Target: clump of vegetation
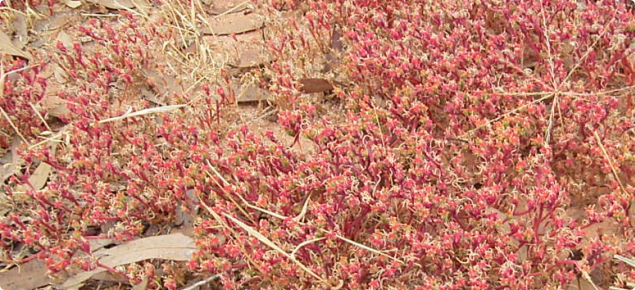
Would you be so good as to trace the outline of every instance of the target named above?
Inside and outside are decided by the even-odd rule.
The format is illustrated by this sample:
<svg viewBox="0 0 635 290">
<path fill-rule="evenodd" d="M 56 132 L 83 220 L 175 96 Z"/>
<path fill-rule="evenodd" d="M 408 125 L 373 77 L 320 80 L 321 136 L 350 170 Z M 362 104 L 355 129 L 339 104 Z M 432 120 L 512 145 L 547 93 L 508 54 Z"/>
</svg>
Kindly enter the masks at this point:
<svg viewBox="0 0 635 290">
<path fill-rule="evenodd" d="M 391 1 L 311 0 L 256 3 L 272 20 L 264 42 L 272 61 L 254 69 L 277 112 L 277 123 L 287 135 L 233 123 L 238 100 L 227 69 L 218 70 L 216 81 L 200 77 L 192 89 L 167 96 L 162 107 L 138 98 L 145 69 L 161 67 L 160 58 L 172 55 L 160 48 L 162 41 L 175 41 L 177 34 L 170 26 L 186 27 L 186 16 L 172 16 L 166 24 L 126 10 L 117 25 L 94 18 L 78 28 L 92 46 L 58 44 L 50 54 L 73 84 L 56 95 L 67 102 L 68 114 L 60 118 L 65 125 L 54 146 L 23 146 L 20 155 L 27 164 L 6 183 L 4 204 L 12 210 L 0 219 L 0 240 L 4 260 L 18 262 L 28 258 L 13 249 L 20 243 L 45 260 L 50 273 L 105 267 L 137 283 L 155 272 L 131 267 L 109 268 L 92 255 L 89 240 L 109 237 L 121 242 L 149 235 L 148 227 L 165 232 L 185 213 L 192 216 L 197 250 L 185 268 L 188 273 L 214 274 L 219 287 L 230 289 L 260 288 L 431 289 L 565 289 L 581 277 L 589 283 L 620 286 L 635 278 L 633 270 L 614 262 L 613 255 L 634 256 L 635 126 L 633 95 L 635 88 L 635 24 L 632 5 L 626 1 L 429 1 Z M 46 130 L 45 111 L 34 114 L 30 103 L 37 102 L 47 85 L 39 70 L 24 70 L 12 84 L 4 86 L 3 110 L 17 125 L 2 123 L 3 132 L 19 131 L 30 141 Z M 55 171 L 41 187 L 30 183 L 30 171 L 43 163 Z M 180 287 L 173 270 L 165 277 L 152 280 L 148 289 Z M 189 1 L 168 1 L 158 7 L 187 6 Z M 0 144 L 8 149 L 10 133 Z M 14 62 L 11 71 L 27 64 Z M 604 279 L 592 279 L 595 273 L 603 273 Z"/>
</svg>

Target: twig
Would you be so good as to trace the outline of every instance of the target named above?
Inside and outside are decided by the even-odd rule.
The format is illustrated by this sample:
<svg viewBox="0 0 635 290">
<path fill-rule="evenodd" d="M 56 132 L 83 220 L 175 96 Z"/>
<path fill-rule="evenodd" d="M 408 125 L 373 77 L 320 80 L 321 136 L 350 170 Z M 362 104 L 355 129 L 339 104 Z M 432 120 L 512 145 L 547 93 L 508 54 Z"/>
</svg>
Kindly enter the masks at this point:
<svg viewBox="0 0 635 290">
<path fill-rule="evenodd" d="M 238 233 L 231 227 L 212 209 L 204 202 L 201 196 L 197 196 L 202 207 L 209 212 L 218 223 L 223 227 L 229 230 L 235 239 L 239 237 Z M 247 259 L 257 270 L 262 272 L 262 270 L 258 264 L 252 259 L 250 255 L 248 255 L 246 250 L 243 244 L 237 241 L 236 240 L 236 244 L 240 247 L 243 254 Z"/>
<path fill-rule="evenodd" d="M 546 19 L 545 14 L 545 10 L 542 1 L 540 3 L 541 15 L 544 32 L 545 41 L 547 48 L 547 52 L 548 56 L 547 60 L 549 64 L 550 73 L 551 75 L 551 79 L 553 83 L 553 88 L 557 88 L 556 81 L 556 75 L 554 71 L 554 67 L 555 67 L 553 59 L 554 59 L 552 54 L 551 51 L 551 44 L 550 37 L 548 34 L 548 28 Z M 549 138 L 548 134 L 547 140 Z"/>
<path fill-rule="evenodd" d="M 340 235 L 335 235 L 335 237 L 343 241 L 355 246 L 376 254 L 381 255 L 398 262 L 405 264 L 405 262 L 397 258 L 391 256 L 383 252 L 367 246 L 344 237 Z M 284 216 L 256 206 L 252 205 L 239 195 L 238 195 L 240 199 L 244 202 L 246 206 L 282 220 L 286 220 L 288 217 Z M 299 220 L 306 214 L 306 210 L 303 209 L 304 213 L 302 212 L 295 218 L 298 223 L 304 225 L 304 223 Z M 219 177 L 225 184 L 230 184 L 217 172 L 215 172 Z M 317 229 L 324 233 L 334 235 L 331 231 L 326 230 L 322 229 Z M 208 161 L 208 165 L 212 168 L 215 168 L 213 167 Z M 304 206 L 306 207 L 308 203 L 308 198 Z"/>
<path fill-rule="evenodd" d="M 303 264 L 293 256 L 287 253 L 278 246 L 273 242 L 259 232 L 250 227 L 239 220 L 225 213 L 222 214 L 226 217 L 231 220 L 260 241 L 292 261 L 298 265 L 299 267 L 322 283 L 329 285 L 328 284 L 327 280 L 318 275 L 310 269 Z"/>
<path fill-rule="evenodd" d="M 235 204 L 242 214 L 253 222 L 255 221 L 251 218 L 251 215 L 247 213 L 245 209 L 231 197 L 231 194 L 226 191 L 225 190 L 223 186 L 210 174 L 206 170 L 206 173 L 216 184 L 227 197 L 234 204 Z M 225 185 L 229 185 L 229 184 L 224 178 L 208 160 L 206 163 L 214 173 Z M 243 197 L 237 194 L 236 194 L 245 204 L 249 204 Z"/>
<path fill-rule="evenodd" d="M 595 290 L 600 290 L 595 284 L 592 280 L 588 273 L 585 271 L 581 271 L 581 273 L 585 280 L 587 280 L 591 285 L 594 289 Z"/>
<path fill-rule="evenodd" d="M 295 257 L 295 253 L 300 249 L 305 246 L 312 243 L 326 239 L 326 237 L 319 237 L 321 238 L 317 238 L 305 241 L 296 246 L 296 248 L 292 251 L 290 255 L 294 257 Z"/>
<path fill-rule="evenodd" d="M 579 68 L 582 63 L 590 54 L 593 50 L 594 46 L 600 41 L 606 32 L 608 32 L 609 28 L 613 21 L 615 21 L 616 17 L 613 17 L 609 22 L 609 23 L 605 25 L 606 29 L 602 32 L 594 42 L 587 50 L 585 53 L 576 64 L 569 72 L 567 76 L 565 78 L 561 83 L 560 85 L 562 85 L 568 81 L 575 71 Z"/>
<path fill-rule="evenodd" d="M 43 140 L 37 143 L 30 146 L 29 149 L 32 149 L 37 147 L 46 143 L 53 142 L 59 142 L 59 143 L 63 142 L 61 139 L 63 133 L 63 129 L 61 130 L 52 136 L 48 137 L 39 137 L 43 139 Z"/>
<path fill-rule="evenodd" d="M 29 103 L 30 106 L 43 123 L 49 132 L 53 132 L 53 131 L 41 114 L 37 109 L 32 103 Z"/>
<path fill-rule="evenodd" d="M 180 290 L 192 290 L 198 287 L 206 284 L 214 280 L 219 278 L 222 275 L 218 274 L 216 275 L 214 275 L 203 280 L 195 283 L 195 284 L 189 286 L 182 289 Z"/>
<path fill-rule="evenodd" d="M 608 95 L 614 93 L 626 91 L 635 89 L 635 85 L 606 91 L 602 91 L 590 93 L 563 92 L 558 92 L 559 94 L 564 95 L 576 97 L 582 97 L 598 95 Z M 499 94 L 513 96 L 541 96 L 554 94 L 556 92 L 550 91 L 528 92 L 507 92 L 500 90 L 502 91 L 494 91 L 494 93 Z"/>
<path fill-rule="evenodd" d="M 28 66 L 13 70 L 5 73 L 4 68 L 4 66 L 0 66 L 0 98 L 4 98 L 4 86 L 6 78 L 8 75 L 29 69 L 30 69 L 39 65 L 30 65 L 32 66 Z M 25 143 L 30 145 L 29 143 L 26 139 L 21 133 L 1 106 L 0 110 L 10 125 L 18 135 Z"/>
<path fill-rule="evenodd" d="M 10 125 L 21 139 L 22 139 L 24 143 L 30 145 L 30 144 L 27 140 L 21 133 L 19 130 L 12 121 L 8 115 L 1 106 L 0 109 L 0 110 Z"/>
<path fill-rule="evenodd" d="M 549 93 L 549 95 L 543 97 L 535 100 L 529 103 L 525 104 L 495 118 L 487 121 L 486 123 L 475 128 L 462 135 L 459 139 L 463 139 L 463 138 L 468 136 L 481 129 L 488 126 L 497 121 L 505 118 L 514 113 L 522 110 L 531 105 L 538 103 L 542 101 L 554 97 L 553 93 Z"/>
<path fill-rule="evenodd" d="M 162 113 L 171 111 L 180 108 L 187 106 L 182 104 L 180 105 L 171 105 L 167 106 L 150 108 L 132 112 L 129 111 L 120 116 L 110 118 L 98 121 L 100 122 L 98 123 L 104 123 L 116 121 L 132 117 L 145 115 L 157 113 Z"/>
<path fill-rule="evenodd" d="M 545 148 L 548 144 L 549 144 L 551 135 L 551 131 L 553 126 L 553 121 L 555 113 L 555 109 L 557 105 L 558 107 L 558 96 L 555 96 L 554 99 L 553 103 L 552 101 L 551 111 L 549 119 L 548 126 L 546 131 L 546 135 L 544 143 Z"/>
<path fill-rule="evenodd" d="M 6 10 L 14 13 L 20 14 L 26 17 L 28 16 L 27 13 L 20 11 L 19 10 L 8 7 L 0 7 L 0 11 Z"/>
<path fill-rule="evenodd" d="M 635 268 L 635 261 L 615 253 L 614 258 L 619 260 Z"/>
<path fill-rule="evenodd" d="M 596 131 L 593 131 L 594 135 L 597 142 L 600 147 L 603 154 L 607 162 L 608 162 L 614 176 L 620 187 L 620 188 L 623 192 L 623 193 L 627 194 L 627 192 L 624 187 L 618 174 L 616 169 L 613 164 L 612 160 L 608 154 L 599 136 Z"/>
<path fill-rule="evenodd" d="M 559 121 L 560 121 L 561 128 L 565 128 L 564 121 L 560 104 L 559 105 L 559 101 L 557 104 L 557 108 L 559 117 Z"/>
<path fill-rule="evenodd" d="M 89 17 L 120 17 L 123 15 L 121 14 L 103 14 L 85 13 L 81 13 L 82 16 Z"/>
<path fill-rule="evenodd" d="M 303 206 L 300 213 L 295 217 L 293 218 L 294 220 L 299 222 L 303 220 L 306 213 L 308 209 L 308 206 L 310 202 L 312 193 L 309 193 L 308 197 L 307 197 Z"/>
</svg>

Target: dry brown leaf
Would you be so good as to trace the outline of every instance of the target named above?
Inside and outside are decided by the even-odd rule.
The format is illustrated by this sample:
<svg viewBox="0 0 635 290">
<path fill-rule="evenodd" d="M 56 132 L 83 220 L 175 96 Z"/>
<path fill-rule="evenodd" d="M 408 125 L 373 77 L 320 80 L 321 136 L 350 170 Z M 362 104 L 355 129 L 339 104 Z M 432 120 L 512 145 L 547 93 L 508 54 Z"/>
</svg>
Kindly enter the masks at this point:
<svg viewBox="0 0 635 290">
<path fill-rule="evenodd" d="M 22 44 L 26 44 L 28 41 L 28 26 L 26 16 L 15 12 L 14 16 L 16 17 L 14 22 L 13 25 L 15 29 L 16 37 L 17 41 L 18 41 Z"/>
<path fill-rule="evenodd" d="M 67 101 L 55 95 L 48 95 L 40 101 L 40 105 L 46 113 L 46 115 L 58 118 L 65 116 L 67 116 L 70 112 L 66 105 Z"/>
<path fill-rule="evenodd" d="M 90 280 L 97 281 L 110 282 L 121 283 L 125 283 L 129 282 L 122 276 L 114 273 L 106 272 L 102 272 L 94 275 L 90 278 Z M 77 286 L 82 286 L 85 282 L 82 283 Z M 78 290 L 82 288 L 78 287 Z M 72 288 L 70 289 L 66 289 L 68 290 L 72 290 Z"/>
<path fill-rule="evenodd" d="M 268 92 L 268 91 L 261 88 L 256 84 L 242 83 L 238 80 L 232 80 L 231 85 L 230 83 L 231 90 L 235 93 L 238 103 L 258 102 L 270 100 L 271 95 Z M 227 86 L 223 85 L 224 90 L 227 91 Z M 217 88 L 219 87 L 214 87 L 214 92 Z"/>
<path fill-rule="evenodd" d="M 183 87 L 179 84 L 175 78 L 169 75 L 164 74 L 160 74 L 155 71 L 151 70 L 143 69 L 143 72 L 147 79 L 149 86 L 159 95 L 158 98 L 153 99 L 149 100 L 164 106 L 168 103 L 164 101 L 166 98 L 170 98 L 175 94 L 179 95 L 183 95 L 184 93 Z"/>
<path fill-rule="evenodd" d="M 238 34 L 253 31 L 262 28 L 265 24 L 263 16 L 255 14 L 244 15 L 238 14 L 228 14 L 217 18 L 210 22 L 210 27 L 205 27 L 201 29 L 201 33 L 209 35 L 223 35 Z"/>
<path fill-rule="evenodd" d="M 242 12 L 246 12 L 253 9 L 250 3 L 250 1 L 244 1 L 244 2 L 233 5 L 222 5 L 222 7 L 213 7 L 210 13 L 213 15 L 223 15 Z"/>
<path fill-rule="evenodd" d="M 270 60 L 265 50 L 259 47 L 248 48 L 240 51 L 240 55 L 237 61 L 231 65 L 237 68 L 250 68 L 257 67 L 264 64 L 269 62 Z"/>
<path fill-rule="evenodd" d="M 578 277 L 574 280 L 565 288 L 563 289 L 570 290 L 593 290 L 591 284 L 583 278 L 582 277 Z"/>
<path fill-rule="evenodd" d="M 42 100 L 36 105 L 41 108 L 40 112 L 45 112 L 44 117 L 46 118 L 50 116 L 60 118 L 68 115 L 70 111 L 67 107 L 67 100 L 60 98 L 59 95 L 62 91 L 66 89 L 65 85 L 59 82 L 67 78 L 67 73 L 57 65 L 49 66 L 50 76 L 54 77 L 56 81 L 49 81 L 46 93 Z"/>
<path fill-rule="evenodd" d="M 89 1 L 103 6 L 110 9 L 131 9 L 135 7 L 134 3 L 130 0 L 89 0 Z"/>
<path fill-rule="evenodd" d="M 268 100 L 271 96 L 266 90 L 262 89 L 256 85 L 252 84 L 241 84 L 237 82 L 232 85 L 234 90 L 237 94 L 237 100 L 239 103 L 264 101 Z"/>
<path fill-rule="evenodd" d="M 138 284 L 134 285 L 131 289 L 132 290 L 145 290 L 147 287 L 149 281 L 147 276 L 143 276 L 142 281 Z"/>
<path fill-rule="evenodd" d="M 49 176 L 53 168 L 48 164 L 44 162 L 40 162 L 40 164 L 36 168 L 31 174 L 28 179 L 30 184 L 32 185 L 34 190 L 39 190 L 43 188 L 46 184 Z M 54 156 L 58 143 L 56 142 L 49 142 L 50 150 L 52 156 Z M 17 192 L 24 192 L 29 188 L 25 185 L 19 185 L 16 189 Z"/>
<path fill-rule="evenodd" d="M 334 29 L 331 37 L 331 41 L 330 45 L 331 49 L 327 54 L 326 58 L 326 62 L 323 71 L 325 73 L 331 71 L 333 67 L 337 66 L 339 62 L 339 58 L 338 54 L 342 52 L 344 48 L 343 43 L 341 39 L 342 38 L 342 34 L 339 29 L 335 28 Z"/>
<path fill-rule="evenodd" d="M 42 189 L 45 185 L 51 172 L 52 168 L 50 165 L 44 162 L 41 162 L 31 175 L 29 178 L 29 181 L 36 191 L 37 190 Z"/>
<path fill-rule="evenodd" d="M 46 274 L 46 270 L 44 262 L 40 260 L 33 260 L 8 271 L 0 273 L 0 289 L 7 290 L 18 290 L 33 289 L 47 285 L 53 282 Z"/>
<path fill-rule="evenodd" d="M 20 167 L 24 164 L 24 160 L 17 154 L 17 149 L 23 142 L 18 136 L 14 136 L 11 145 L 10 150 L 4 156 L 0 157 L 0 183 L 4 183 L 4 181 L 12 175 L 18 172 Z"/>
<path fill-rule="evenodd" d="M 337 51 L 341 51 L 344 49 L 343 44 L 344 46 L 342 39 L 342 34 L 340 30 L 341 29 L 334 28 L 331 38 L 331 42 L 330 44 L 332 49 Z"/>
<path fill-rule="evenodd" d="M 164 98 L 160 98 L 159 94 L 154 92 L 154 91 L 147 87 L 143 87 L 141 88 L 140 97 L 141 97 L 157 105 L 163 106 L 167 104 L 162 100 Z"/>
<path fill-rule="evenodd" d="M 31 54 L 18 48 L 12 43 L 11 39 L 8 35 L 1 31 L 0 32 L 0 53 L 5 53 L 11 55 L 17 56 L 31 60 L 33 57 Z"/>
<path fill-rule="evenodd" d="M 201 285 L 202 286 L 209 283 L 214 280 L 219 278 L 221 276 L 220 274 L 216 274 L 207 278 L 194 283 L 188 283 L 188 286 L 180 290 L 197 290 L 201 289 Z"/>
<path fill-rule="evenodd" d="M 66 25 L 73 20 L 74 16 L 70 13 L 62 12 L 57 12 L 50 17 L 45 18 L 36 20 L 34 27 L 34 31 L 39 32 L 44 32 L 56 30 L 61 28 Z"/>
<path fill-rule="evenodd" d="M 57 82 L 61 84 L 65 84 L 68 80 L 68 75 L 61 67 L 57 66 L 56 66 L 54 70 L 54 77 Z"/>
<path fill-rule="evenodd" d="M 152 4 L 147 0 L 131 0 L 131 1 L 137 9 L 138 10 L 144 14 L 146 14 L 147 15 L 150 10 L 152 6 Z"/>
<path fill-rule="evenodd" d="M 114 240 L 110 238 L 102 238 L 98 239 L 92 239 L 88 240 L 89 246 L 91 250 L 91 252 L 94 252 L 99 250 L 105 247 L 114 243 Z"/>
<path fill-rule="evenodd" d="M 331 90 L 334 88 L 332 84 L 328 80 L 324 79 L 316 78 L 303 78 L 305 79 L 300 79 L 299 82 L 302 86 L 300 89 L 303 93 L 308 93 L 306 94 L 315 93 L 319 93 Z"/>
<path fill-rule="evenodd" d="M 66 48 L 72 48 L 74 43 L 73 39 L 70 35 L 63 31 L 59 31 L 61 32 L 57 35 L 56 41 L 58 41 L 62 43 Z M 60 67 L 58 66 L 57 66 L 58 68 Z"/>
<path fill-rule="evenodd" d="M 195 198 L 194 190 L 187 190 L 186 193 L 187 198 L 185 202 L 181 201 L 177 201 L 177 207 L 175 213 L 175 217 L 174 224 L 178 226 L 186 228 L 190 228 L 194 226 L 194 218 L 196 214 L 197 208 L 194 202 Z"/>
<path fill-rule="evenodd" d="M 80 6 L 81 6 L 82 2 L 73 0 L 63 0 L 64 4 L 71 8 L 76 8 Z"/>
<path fill-rule="evenodd" d="M 109 249 L 103 249 L 93 253 L 95 257 L 99 257 L 100 263 L 110 267 L 114 267 L 137 262 L 149 259 L 157 259 L 181 261 L 185 261 L 189 260 L 196 249 L 193 239 L 182 234 L 178 233 L 176 234 L 164 235 L 137 239 Z M 80 273 L 70 278 L 60 286 L 63 289 L 68 289 L 80 284 L 98 273 L 107 271 L 101 267 L 92 271 Z"/>
<path fill-rule="evenodd" d="M 248 0 L 214 0 L 213 2 L 212 0 L 213 9 L 222 10 L 226 10 L 230 9 L 234 7 L 239 7 L 245 4 L 245 2 L 249 3 L 252 1 Z"/>
</svg>

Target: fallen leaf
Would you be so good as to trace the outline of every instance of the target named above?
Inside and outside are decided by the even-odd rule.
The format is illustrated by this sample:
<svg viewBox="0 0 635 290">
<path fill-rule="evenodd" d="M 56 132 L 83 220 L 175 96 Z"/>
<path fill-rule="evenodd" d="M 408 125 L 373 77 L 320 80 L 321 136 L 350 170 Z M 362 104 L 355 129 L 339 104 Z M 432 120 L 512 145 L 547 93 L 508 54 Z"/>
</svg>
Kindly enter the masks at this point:
<svg viewBox="0 0 635 290">
<path fill-rule="evenodd" d="M 4 181 L 12 175 L 18 172 L 20 167 L 24 164 L 24 160 L 17 154 L 18 147 L 22 144 L 22 140 L 18 136 L 14 136 L 11 145 L 9 152 L 0 158 L 0 183 L 4 183 Z"/>
<path fill-rule="evenodd" d="M 68 75 L 61 67 L 57 66 L 56 66 L 54 70 L 54 76 L 57 82 L 61 84 L 65 84 L 68 80 Z"/>
<path fill-rule="evenodd" d="M 46 274 L 46 268 L 44 262 L 41 260 L 33 260 L 5 272 L 0 272 L 0 289 L 7 290 L 21 290 L 38 288 L 52 283 L 53 282 Z"/>
<path fill-rule="evenodd" d="M 328 80 L 324 79 L 316 78 L 303 78 L 305 79 L 300 79 L 299 82 L 302 86 L 300 89 L 303 93 L 308 93 L 306 94 L 314 93 L 318 93 L 328 91 L 333 89 L 334 88 L 332 84 Z"/>
<path fill-rule="evenodd" d="M 46 184 L 49 176 L 53 168 L 48 164 L 44 162 L 40 162 L 40 164 L 36 168 L 31 174 L 28 179 L 30 184 L 32 185 L 34 190 L 39 190 L 43 188 Z M 51 155 L 54 157 L 58 142 L 47 142 L 49 143 Z M 24 184 L 16 187 L 16 192 L 24 192 L 29 188 Z"/>
<path fill-rule="evenodd" d="M 194 217 L 197 210 L 197 206 L 193 202 L 195 199 L 194 190 L 187 190 L 186 193 L 187 198 L 184 202 L 180 200 L 177 201 L 177 207 L 175 213 L 175 217 L 174 224 L 183 227 L 188 228 L 194 226 Z"/>
<path fill-rule="evenodd" d="M 18 56 L 23 58 L 30 59 L 29 60 L 33 58 L 31 54 L 25 51 L 19 49 L 12 43 L 11 39 L 8 35 L 1 31 L 0 32 L 0 53 L 5 53 L 11 55 Z"/>
<path fill-rule="evenodd" d="M 65 0 L 63 1 L 68 7 L 72 8 L 76 8 L 80 6 L 81 6 L 82 3 L 80 1 L 70 0 Z"/>
<path fill-rule="evenodd" d="M 238 80 L 233 80 L 230 85 L 231 90 L 235 93 L 238 103 L 258 102 L 270 100 L 271 95 L 268 92 L 268 91 L 261 88 L 255 84 L 246 83 L 242 83 Z M 226 90 L 227 90 L 227 86 L 221 86 Z M 217 88 L 219 87 L 214 87 L 214 92 Z"/>
<path fill-rule="evenodd" d="M 143 74 L 146 76 L 148 85 L 159 95 L 158 98 L 152 99 L 150 100 L 161 105 L 165 105 L 168 103 L 163 100 L 166 98 L 170 98 L 175 94 L 179 95 L 183 95 L 184 93 L 183 87 L 179 84 L 175 78 L 169 75 L 165 74 L 161 74 L 155 71 L 151 70 L 143 69 Z"/>
<path fill-rule="evenodd" d="M 65 32 L 61 30 L 57 36 L 56 41 L 58 41 L 62 43 L 65 47 L 69 49 L 73 47 L 73 44 L 74 42 L 71 36 Z"/>
<path fill-rule="evenodd" d="M 74 19 L 73 15 L 69 13 L 61 12 L 57 12 L 50 17 L 45 18 L 36 20 L 34 27 L 34 30 L 38 32 L 43 32 L 56 30 L 61 28 L 66 25 Z"/>
<path fill-rule="evenodd" d="M 131 290 L 145 290 L 147 287 L 149 281 L 147 276 L 143 276 L 142 281 L 138 284 L 134 285 Z"/>
<path fill-rule="evenodd" d="M 331 38 L 331 42 L 330 44 L 332 49 L 336 50 L 337 51 L 342 51 L 343 49 L 342 34 L 339 28 L 334 28 Z"/>
<path fill-rule="evenodd" d="M 240 3 L 232 7 L 222 7 L 218 8 L 214 7 L 211 11 L 210 13 L 213 15 L 223 15 L 235 13 L 244 12 L 251 10 L 253 10 L 253 8 L 250 3 L 250 1 L 246 1 L 241 3 Z"/>
<path fill-rule="evenodd" d="M 326 58 L 326 62 L 324 67 L 322 71 L 325 73 L 331 71 L 333 67 L 338 65 L 340 57 L 338 55 L 344 50 L 342 39 L 342 34 L 338 28 L 334 28 L 331 38 L 330 46 L 331 48 L 327 54 Z"/>
<path fill-rule="evenodd" d="M 16 39 L 22 44 L 26 44 L 28 41 L 28 26 L 26 16 L 15 12 L 14 16 L 16 17 L 14 22 L 13 25 L 15 28 L 16 35 Z"/>
<path fill-rule="evenodd" d="M 201 33 L 209 35 L 223 35 L 238 34 L 253 31 L 264 27 L 265 22 L 262 16 L 255 14 L 244 15 L 238 14 L 231 14 L 227 15 L 224 15 L 213 20 L 210 24 L 211 27 L 206 27 L 201 29 Z"/>
<path fill-rule="evenodd" d="M 90 280 L 99 281 L 111 282 L 122 283 L 127 283 L 128 281 L 121 275 L 119 275 L 115 273 L 106 272 L 102 272 L 94 275 L 90 278 Z M 77 286 L 83 285 L 85 283 L 82 283 Z M 71 289 L 66 289 L 69 290 Z"/>
<path fill-rule="evenodd" d="M 48 94 L 41 100 L 40 105 L 45 113 L 46 111 L 46 116 L 50 116 L 54 117 L 59 118 L 66 116 L 71 112 L 66 105 L 67 101 L 54 94 L 48 95 Z M 59 86 L 60 85 L 54 85 L 52 84 L 48 86 L 52 88 Z"/>
<path fill-rule="evenodd" d="M 192 283 L 188 283 L 188 286 L 180 290 L 199 290 L 201 286 L 202 286 L 209 283 L 214 280 L 219 278 L 222 275 L 218 274 L 215 274 L 217 275 L 214 275 L 205 279 Z"/>
<path fill-rule="evenodd" d="M 231 85 L 237 94 L 237 100 L 239 103 L 252 102 L 265 101 L 269 99 L 271 95 L 265 90 L 256 85 L 252 84 L 241 84 L 236 82 Z"/>
<path fill-rule="evenodd" d="M 177 233 L 168 235 L 156 236 L 138 239 L 123 244 L 109 249 L 103 249 L 93 253 L 94 257 L 99 257 L 99 263 L 113 268 L 119 266 L 150 259 L 156 259 L 180 261 L 188 261 L 196 249 L 193 239 L 182 234 Z M 101 267 L 92 271 L 80 273 L 67 279 L 61 286 L 62 289 L 68 289 L 82 283 L 98 273 L 107 271 Z"/>
<path fill-rule="evenodd" d="M 566 289 L 567 290 L 596 290 L 590 282 L 589 282 L 580 275 L 580 276 L 573 280 Z"/>
<path fill-rule="evenodd" d="M 147 15 L 152 5 L 149 1 L 145 0 L 131 0 L 131 1 L 138 10 L 143 13 Z"/>
<path fill-rule="evenodd" d="M 42 189 L 45 185 L 52 169 L 52 167 L 48 164 L 44 162 L 41 162 L 31 175 L 29 178 L 29 181 L 36 191 L 37 190 Z"/>
<path fill-rule="evenodd" d="M 141 88 L 140 96 L 144 99 L 148 100 L 157 105 L 163 106 L 166 105 L 166 104 L 159 95 L 149 88 L 145 87 Z"/>
<path fill-rule="evenodd" d="M 240 51 L 240 55 L 237 61 L 231 65 L 237 68 L 250 68 L 257 67 L 266 63 L 270 61 L 265 50 L 261 48 L 255 47 L 251 47 L 253 48 L 248 48 Z"/>
<path fill-rule="evenodd" d="M 102 238 L 98 239 L 92 239 L 88 240 L 90 249 L 91 249 L 91 252 L 94 252 L 99 250 L 105 247 L 114 243 L 114 240 L 110 238 Z"/>
<path fill-rule="evenodd" d="M 134 3 L 130 0 L 89 0 L 89 1 L 103 6 L 110 9 L 131 9 L 135 7 Z"/>
</svg>

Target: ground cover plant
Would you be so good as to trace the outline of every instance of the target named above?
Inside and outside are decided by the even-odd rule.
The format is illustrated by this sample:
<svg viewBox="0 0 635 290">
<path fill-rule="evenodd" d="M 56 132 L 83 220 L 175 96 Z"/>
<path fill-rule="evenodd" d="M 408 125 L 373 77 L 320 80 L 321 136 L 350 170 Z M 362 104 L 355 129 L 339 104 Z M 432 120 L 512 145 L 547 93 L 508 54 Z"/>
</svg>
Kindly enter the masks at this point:
<svg viewBox="0 0 635 290">
<path fill-rule="evenodd" d="M 635 270 L 623 261 L 635 256 L 635 211 L 632 207 L 635 191 L 635 4 L 625 0 L 587 1 L 363 1 L 359 0 L 265 1 L 103 1 L 6 1 L 0 11 L 4 22 L 1 48 L 0 146 L 3 156 L 0 228 L 1 261 L 6 268 L 41 261 L 52 278 L 48 287 L 94 289 L 103 286 L 142 289 L 175 289 L 199 287 L 226 289 L 580 289 L 632 288 Z M 174 238 L 176 233 L 193 244 L 173 248 L 184 254 L 150 254 L 158 249 L 138 242 L 153 237 Z M 147 251 L 145 258 L 104 259 L 104 244 L 115 258 L 126 246 Z M 106 270 L 111 281 L 78 272 Z"/>
</svg>

